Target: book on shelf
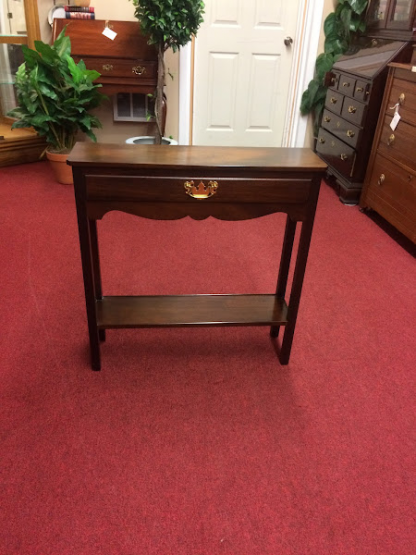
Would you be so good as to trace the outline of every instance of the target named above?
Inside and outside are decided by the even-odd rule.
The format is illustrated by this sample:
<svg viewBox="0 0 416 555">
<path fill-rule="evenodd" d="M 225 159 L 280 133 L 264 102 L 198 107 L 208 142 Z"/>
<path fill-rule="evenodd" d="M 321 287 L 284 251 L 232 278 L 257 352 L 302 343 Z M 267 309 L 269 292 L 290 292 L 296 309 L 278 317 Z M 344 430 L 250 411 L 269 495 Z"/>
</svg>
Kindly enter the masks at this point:
<svg viewBox="0 0 416 555">
<path fill-rule="evenodd" d="M 95 19 L 95 13 L 77 12 L 65 12 L 65 18 L 68 19 Z"/>
<path fill-rule="evenodd" d="M 71 6 L 70 6 L 64 6 L 64 8 L 65 12 L 69 12 L 73 13 L 77 12 L 86 13 L 94 13 L 95 9 L 94 7 Z"/>
</svg>

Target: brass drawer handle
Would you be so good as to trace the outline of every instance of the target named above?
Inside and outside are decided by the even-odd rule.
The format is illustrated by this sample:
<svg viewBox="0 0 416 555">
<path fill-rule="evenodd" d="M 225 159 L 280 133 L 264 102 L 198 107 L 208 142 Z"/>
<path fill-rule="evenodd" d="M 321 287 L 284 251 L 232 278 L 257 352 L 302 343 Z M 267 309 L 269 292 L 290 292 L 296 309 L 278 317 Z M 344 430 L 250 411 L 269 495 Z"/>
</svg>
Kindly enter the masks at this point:
<svg viewBox="0 0 416 555">
<path fill-rule="evenodd" d="M 354 106 L 349 106 L 348 108 L 348 112 L 352 114 L 356 113 L 357 108 Z"/>
<path fill-rule="evenodd" d="M 355 136 L 355 132 L 351 130 L 347 130 L 347 134 L 346 132 L 347 137 L 352 138 Z"/>
<path fill-rule="evenodd" d="M 319 137 L 319 143 L 324 144 L 325 143 L 325 139 L 321 137 L 320 139 Z"/>
<path fill-rule="evenodd" d="M 343 87 L 350 87 L 350 83 L 348 82 L 343 82 Z"/>
<path fill-rule="evenodd" d="M 345 153 L 341 153 L 340 156 L 340 157 L 342 161 L 346 161 L 348 158 L 348 157 Z"/>
<path fill-rule="evenodd" d="M 197 187 L 194 185 L 194 181 L 186 181 L 184 184 L 185 192 L 190 196 L 197 199 L 204 199 L 208 198 L 212 196 L 216 193 L 219 186 L 216 181 L 209 181 L 207 186 L 201 181 Z"/>
<path fill-rule="evenodd" d="M 387 142 L 388 146 L 390 146 L 394 144 L 395 140 L 395 135 L 393 134 L 391 134 L 388 139 Z"/>
<path fill-rule="evenodd" d="M 401 93 L 399 97 L 399 103 L 401 106 L 404 102 L 406 97 L 404 93 Z"/>
<path fill-rule="evenodd" d="M 356 92 L 363 92 L 364 90 L 364 88 L 362 87 L 357 87 L 356 90 Z"/>
<path fill-rule="evenodd" d="M 113 65 L 111 64 L 103 64 L 102 67 L 103 70 L 106 71 L 112 71 L 113 69 Z"/>
<path fill-rule="evenodd" d="M 141 75 L 145 73 L 146 72 L 146 68 L 143 66 L 134 66 L 132 69 L 132 73 L 136 74 L 137 75 Z"/>
<path fill-rule="evenodd" d="M 325 122 L 330 122 L 331 120 L 332 119 L 328 116 L 325 116 L 324 119 Z"/>
<path fill-rule="evenodd" d="M 330 101 L 332 104 L 336 104 L 337 102 L 337 98 L 333 97 L 331 97 Z"/>
<path fill-rule="evenodd" d="M 377 182 L 378 186 L 381 186 L 385 180 L 385 174 L 381 174 Z"/>
</svg>

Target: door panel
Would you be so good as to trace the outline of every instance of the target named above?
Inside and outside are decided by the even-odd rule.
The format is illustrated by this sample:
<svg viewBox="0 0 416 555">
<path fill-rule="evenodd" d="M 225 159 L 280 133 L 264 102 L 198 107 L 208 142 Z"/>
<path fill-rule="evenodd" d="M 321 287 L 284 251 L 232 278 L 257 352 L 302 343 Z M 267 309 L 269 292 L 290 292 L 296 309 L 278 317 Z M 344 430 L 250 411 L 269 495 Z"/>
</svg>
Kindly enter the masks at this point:
<svg viewBox="0 0 416 555">
<path fill-rule="evenodd" d="M 193 129 L 193 144 L 235 146 L 281 146 L 291 71 L 293 45 L 285 45 L 284 38 L 289 37 L 294 38 L 299 1 L 269 0 L 207 0 L 204 24 L 200 28 L 196 42 Z"/>
</svg>

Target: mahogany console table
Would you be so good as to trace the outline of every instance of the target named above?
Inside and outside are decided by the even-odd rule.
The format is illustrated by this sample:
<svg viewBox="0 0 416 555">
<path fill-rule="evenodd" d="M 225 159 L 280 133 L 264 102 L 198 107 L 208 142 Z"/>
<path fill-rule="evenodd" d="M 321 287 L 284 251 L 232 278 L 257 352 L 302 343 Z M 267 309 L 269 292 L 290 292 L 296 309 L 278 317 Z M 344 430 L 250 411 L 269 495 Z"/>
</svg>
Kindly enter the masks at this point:
<svg viewBox="0 0 416 555">
<path fill-rule="evenodd" d="M 77 143 L 68 159 L 73 171 L 92 366 L 94 370 L 100 370 L 100 341 L 105 340 L 105 330 L 111 328 L 206 325 L 269 325 L 271 337 L 277 337 L 280 326 L 285 326 L 279 356 L 281 364 L 288 364 L 293 338 L 321 180 L 327 165 L 309 149 L 285 148 L 253 148 L 141 145 L 99 145 L 91 143 Z M 287 218 L 276 291 L 271 294 L 153 296 L 104 296 L 102 292 L 96 222 L 113 209 L 152 219 L 177 219 L 188 216 L 201 221 L 209 216 L 232 221 L 250 219 L 278 212 L 286 212 Z M 285 299 L 296 226 L 300 221 L 301 229 L 289 301 Z"/>
</svg>

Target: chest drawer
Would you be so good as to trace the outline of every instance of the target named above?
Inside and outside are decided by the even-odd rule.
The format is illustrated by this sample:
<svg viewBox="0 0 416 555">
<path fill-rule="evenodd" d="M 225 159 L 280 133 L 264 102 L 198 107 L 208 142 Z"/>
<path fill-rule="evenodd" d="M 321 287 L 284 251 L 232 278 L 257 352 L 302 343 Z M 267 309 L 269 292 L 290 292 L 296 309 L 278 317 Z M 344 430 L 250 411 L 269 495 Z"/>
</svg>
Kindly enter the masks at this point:
<svg viewBox="0 0 416 555">
<path fill-rule="evenodd" d="M 354 99 L 350 98 L 345 98 L 342 109 L 341 113 L 342 117 L 346 119 L 356 125 L 362 125 L 364 121 L 367 106 L 364 104 Z"/>
<path fill-rule="evenodd" d="M 356 82 L 356 79 L 348 75 L 342 74 L 341 73 L 338 84 L 338 89 L 341 93 L 351 97 L 353 96 Z"/>
<path fill-rule="evenodd" d="M 322 126 L 329 131 L 338 138 L 345 142 L 354 148 L 357 146 L 360 136 L 361 129 L 348 122 L 337 115 L 333 114 L 327 110 L 324 110 L 322 121 Z"/>
<path fill-rule="evenodd" d="M 86 175 L 86 192 L 88 201 L 98 201 L 143 202 L 154 203 L 161 202 L 184 203 L 194 202 L 215 203 L 248 203 L 252 204 L 295 203 L 308 201 L 311 185 L 311 179 L 263 179 L 251 178 L 247 180 L 239 178 L 208 178 L 195 176 L 179 177 L 168 177 L 128 176 Z"/>
<path fill-rule="evenodd" d="M 325 105 L 328 109 L 335 113 L 339 114 L 341 113 L 344 96 L 341 94 L 331 89 L 329 89 L 327 93 Z"/>
<path fill-rule="evenodd" d="M 386 113 L 393 116 L 397 108 L 402 119 L 416 127 L 416 96 L 414 91 L 415 87 L 414 84 L 404 80 L 396 79 L 393 82 L 390 93 Z M 401 123 L 399 123 L 400 128 Z"/>
<path fill-rule="evenodd" d="M 352 177 L 356 154 L 354 149 L 335 137 L 327 131 L 321 127 L 318 137 L 316 149 L 319 154 L 332 166 L 342 174 L 348 177 Z"/>
<path fill-rule="evenodd" d="M 398 125 L 394 131 L 391 129 L 390 124 L 393 119 L 389 116 L 385 116 L 382 130 L 378 146 L 378 150 L 388 156 L 409 166 L 414 166 L 416 153 L 416 129 L 404 121 L 403 120 L 399 121 Z"/>
<path fill-rule="evenodd" d="M 105 57 L 83 57 L 87 69 L 94 69 L 101 73 L 101 77 L 133 78 L 139 80 L 149 80 L 156 81 L 157 77 L 157 63 L 138 59 L 136 60 L 131 60 L 113 59 Z"/>
<path fill-rule="evenodd" d="M 354 98 L 360 101 L 366 101 L 370 94 L 371 89 L 371 85 L 368 82 L 360 80 L 357 79 L 354 91 Z"/>
<path fill-rule="evenodd" d="M 385 210 L 389 207 L 390 211 L 403 215 L 407 221 L 407 225 L 416 230 L 416 172 L 405 170 L 377 153 L 368 189 L 368 194 L 377 202 L 384 205 L 383 216 L 387 217 Z"/>
</svg>

